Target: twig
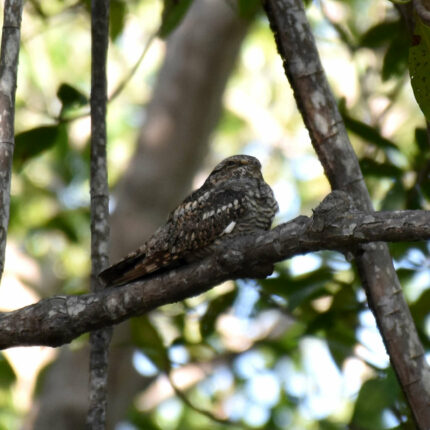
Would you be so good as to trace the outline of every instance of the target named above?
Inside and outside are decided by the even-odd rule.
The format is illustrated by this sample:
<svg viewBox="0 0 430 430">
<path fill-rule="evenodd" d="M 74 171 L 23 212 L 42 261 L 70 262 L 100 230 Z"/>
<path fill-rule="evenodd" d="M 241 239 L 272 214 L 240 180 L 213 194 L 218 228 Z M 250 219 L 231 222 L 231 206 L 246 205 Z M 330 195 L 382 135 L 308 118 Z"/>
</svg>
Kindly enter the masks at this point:
<svg viewBox="0 0 430 430">
<path fill-rule="evenodd" d="M 92 0 L 91 20 L 92 46 L 91 93 L 91 182 L 90 186 L 91 202 L 91 259 L 92 263 L 91 290 L 95 294 L 103 289 L 97 278 L 97 274 L 108 265 L 108 244 L 109 240 L 108 205 L 109 200 L 108 191 L 106 157 L 106 113 L 107 91 L 106 65 L 108 42 L 109 14 L 109 0 Z M 112 327 L 107 327 L 90 333 L 90 365 L 89 388 L 89 408 L 87 418 L 87 427 L 92 430 L 101 430 L 105 429 L 107 403 L 108 348 L 112 334 Z"/>
<path fill-rule="evenodd" d="M 264 4 L 284 66 L 285 70 L 313 144 L 333 189 L 341 189 L 348 192 L 361 210 L 372 211 L 372 204 L 361 173 L 357 158 L 350 143 L 335 100 L 324 73 L 312 33 L 301 0 L 265 0 Z M 370 307 L 373 312 L 393 366 L 419 429 L 430 429 L 430 369 L 424 357 L 424 350 L 421 344 L 386 245 L 382 243 L 373 243 L 363 246 L 355 252 L 355 259 Z M 392 322 L 395 313 L 397 322 Z"/>
<path fill-rule="evenodd" d="M 237 424 L 227 419 L 221 418 L 217 416 L 210 411 L 206 409 L 201 408 L 194 404 L 180 388 L 176 385 L 170 372 L 167 372 L 166 374 L 170 384 L 176 395 L 181 399 L 183 403 L 196 412 L 206 417 L 215 422 L 225 425 L 237 425 Z"/>
<path fill-rule="evenodd" d="M 20 42 L 20 30 L 22 15 L 22 0 L 5 0 L 4 7 L 4 17 L 2 33 L 0 60 L 0 279 L 3 273 L 10 205 L 10 192 L 11 174 L 14 144 L 14 131 L 15 97 L 17 82 L 17 73 Z"/>
<path fill-rule="evenodd" d="M 134 75 L 139 67 L 150 47 L 152 43 L 155 39 L 157 35 L 158 30 L 154 33 L 148 39 L 142 52 L 135 64 L 123 78 L 122 80 L 115 89 L 109 97 L 109 102 L 111 101 L 119 95 Z"/>
<path fill-rule="evenodd" d="M 108 103 L 115 99 L 124 89 L 127 85 L 138 69 L 149 49 L 153 41 L 155 40 L 157 33 L 153 33 L 147 41 L 143 50 L 137 61 L 124 77 L 108 98 Z M 61 123 L 68 123 L 88 116 L 90 113 L 89 111 L 85 111 L 80 113 L 66 117 L 51 116 L 51 118 Z"/>
</svg>

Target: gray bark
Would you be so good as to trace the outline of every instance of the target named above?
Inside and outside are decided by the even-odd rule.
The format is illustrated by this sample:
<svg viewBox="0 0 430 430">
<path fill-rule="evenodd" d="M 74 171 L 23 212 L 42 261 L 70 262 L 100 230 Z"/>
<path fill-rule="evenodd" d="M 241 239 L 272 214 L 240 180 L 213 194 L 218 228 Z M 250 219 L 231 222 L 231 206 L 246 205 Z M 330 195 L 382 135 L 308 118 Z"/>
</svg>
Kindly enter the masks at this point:
<svg viewBox="0 0 430 430">
<path fill-rule="evenodd" d="M 103 287 L 97 278 L 97 274 L 108 265 L 109 221 L 109 196 L 107 172 L 106 143 L 107 80 L 106 71 L 106 66 L 108 46 L 109 19 L 109 12 L 110 4 L 109 0 L 91 0 L 91 99 L 91 167 L 90 184 L 91 206 L 91 292 L 100 291 Z M 87 428 L 93 430 L 104 430 L 106 426 L 108 388 L 108 370 L 109 346 L 112 335 L 112 327 L 107 327 L 90 333 L 89 385 L 87 423 Z"/>
<path fill-rule="evenodd" d="M 3 273 L 10 205 L 10 193 L 11 175 L 14 146 L 14 128 L 15 106 L 15 97 L 17 82 L 17 73 L 20 44 L 20 30 L 22 15 L 22 1 L 18 0 L 6 0 L 4 3 L 4 16 L 2 34 L 0 60 L 0 279 Z"/>
</svg>

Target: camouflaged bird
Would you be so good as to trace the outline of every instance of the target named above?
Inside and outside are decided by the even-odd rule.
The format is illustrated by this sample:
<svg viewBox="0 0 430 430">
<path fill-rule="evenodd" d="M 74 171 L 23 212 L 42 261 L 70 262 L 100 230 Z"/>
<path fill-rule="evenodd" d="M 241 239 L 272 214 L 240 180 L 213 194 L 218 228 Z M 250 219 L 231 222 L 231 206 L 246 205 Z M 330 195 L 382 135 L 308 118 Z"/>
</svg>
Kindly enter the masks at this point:
<svg viewBox="0 0 430 430">
<path fill-rule="evenodd" d="M 108 286 L 119 285 L 133 281 L 162 270 L 166 270 L 206 257 L 223 237 L 251 232 L 259 229 L 268 230 L 278 209 L 278 205 L 271 189 L 262 176 L 260 163 L 255 157 L 244 155 L 235 155 L 224 160 L 217 165 L 201 187 L 184 200 L 169 216 L 166 224 L 162 226 L 137 250 L 99 274 L 100 279 Z"/>
</svg>

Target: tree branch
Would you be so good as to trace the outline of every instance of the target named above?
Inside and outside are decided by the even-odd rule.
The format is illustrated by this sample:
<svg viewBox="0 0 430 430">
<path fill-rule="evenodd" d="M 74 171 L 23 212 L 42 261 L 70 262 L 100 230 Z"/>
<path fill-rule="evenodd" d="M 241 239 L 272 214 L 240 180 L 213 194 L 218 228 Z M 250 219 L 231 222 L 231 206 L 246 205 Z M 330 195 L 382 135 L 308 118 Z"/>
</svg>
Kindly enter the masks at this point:
<svg viewBox="0 0 430 430">
<path fill-rule="evenodd" d="M 91 260 L 92 264 L 91 279 L 91 291 L 95 293 L 103 288 L 97 277 L 98 273 L 108 265 L 109 219 L 109 201 L 106 158 L 106 115 L 107 93 L 106 65 L 108 45 L 109 13 L 109 0 L 91 0 L 91 27 L 92 45 L 91 56 L 92 60 L 91 75 L 91 185 Z M 112 336 L 112 327 L 107 327 L 90 333 L 90 349 L 89 400 L 87 420 L 88 428 L 95 430 L 103 430 L 106 426 L 108 359 L 109 344 Z"/>
<path fill-rule="evenodd" d="M 265 0 L 264 4 L 286 73 L 313 144 L 333 189 L 341 189 L 347 191 L 353 198 L 360 210 L 372 211 L 372 203 L 359 166 L 357 158 L 350 143 L 334 97 L 324 73 L 313 36 L 303 6 L 302 0 Z M 364 246 L 355 256 L 359 274 L 366 292 L 369 305 L 374 315 L 395 372 L 419 429 L 430 429 L 430 369 L 424 357 L 424 350 L 421 344 L 409 309 L 401 291 L 401 287 L 392 263 L 392 259 L 385 244 L 370 243 Z M 395 322 L 392 315 L 396 315 Z"/>
<path fill-rule="evenodd" d="M 22 0 L 6 0 L 4 3 L 4 17 L 2 33 L 0 61 L 0 173 L 0 279 L 3 273 L 10 205 L 10 192 L 11 174 L 14 144 L 15 93 L 16 93 L 18 60 L 20 44 L 20 30 L 22 15 Z"/>
<path fill-rule="evenodd" d="M 70 342 L 82 333 L 119 323 L 128 318 L 148 312 L 162 305 L 179 301 L 201 293 L 228 279 L 267 277 L 272 271 L 275 263 L 299 254 L 329 249 L 347 253 L 355 250 L 359 252 L 361 243 L 380 241 L 406 241 L 430 239 L 430 211 L 404 211 L 364 213 L 353 208 L 350 198 L 344 192 L 336 191 L 328 196 L 315 211 L 311 218 L 300 216 L 267 232 L 261 231 L 249 235 L 233 237 L 220 243 L 212 255 L 204 260 L 140 281 L 119 287 L 109 288 L 98 292 L 76 296 L 58 296 L 42 300 L 38 303 L 0 315 L 0 349 L 26 345 L 43 345 L 55 347 Z M 397 316 L 392 314 L 391 324 L 398 325 Z"/>
</svg>

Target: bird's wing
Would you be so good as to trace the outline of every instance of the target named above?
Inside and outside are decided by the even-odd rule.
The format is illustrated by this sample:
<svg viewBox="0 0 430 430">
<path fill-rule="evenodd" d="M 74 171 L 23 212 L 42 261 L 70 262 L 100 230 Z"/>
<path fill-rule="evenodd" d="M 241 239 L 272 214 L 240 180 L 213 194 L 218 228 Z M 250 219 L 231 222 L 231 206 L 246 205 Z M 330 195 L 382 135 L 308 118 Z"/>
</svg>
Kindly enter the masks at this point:
<svg viewBox="0 0 430 430">
<path fill-rule="evenodd" d="M 156 271 L 171 269 L 181 264 L 190 256 L 194 254 L 199 258 L 199 251 L 211 244 L 218 238 L 233 231 L 237 220 L 245 214 L 247 207 L 245 193 L 239 189 L 215 189 L 206 191 L 201 189 L 191 195 L 169 215 L 167 222 L 154 233 L 144 245 L 98 275 L 105 285 L 121 285 L 141 278 Z"/>
</svg>

